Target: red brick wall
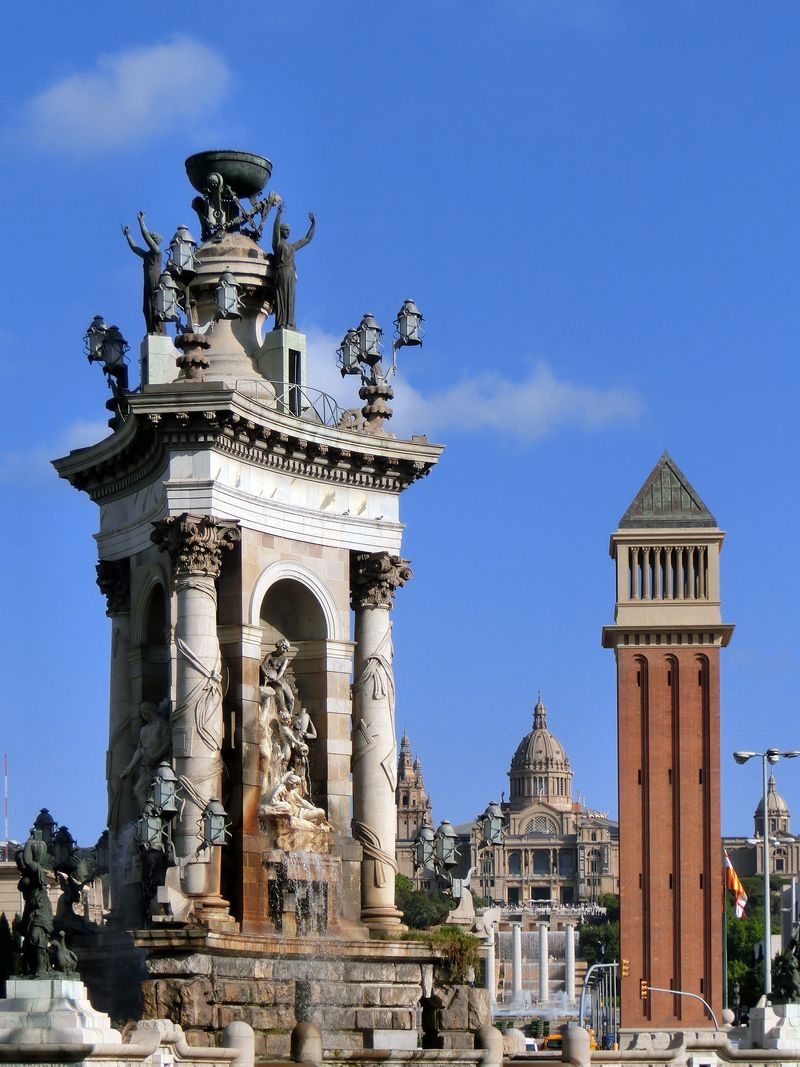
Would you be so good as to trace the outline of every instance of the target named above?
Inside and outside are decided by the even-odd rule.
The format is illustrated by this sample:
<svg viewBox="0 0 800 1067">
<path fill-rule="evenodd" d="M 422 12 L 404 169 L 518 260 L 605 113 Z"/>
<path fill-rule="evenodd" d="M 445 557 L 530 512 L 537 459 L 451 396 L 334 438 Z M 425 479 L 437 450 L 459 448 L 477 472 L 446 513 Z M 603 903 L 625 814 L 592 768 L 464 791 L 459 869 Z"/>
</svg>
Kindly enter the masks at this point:
<svg viewBox="0 0 800 1067">
<path fill-rule="evenodd" d="M 621 956 L 630 962 L 630 976 L 622 982 L 622 1027 L 686 1027 L 711 1025 L 700 1002 L 653 992 L 644 1002 L 639 998 L 641 978 L 654 986 L 680 989 L 703 996 L 718 1014 L 722 1007 L 721 874 L 719 790 L 719 650 L 712 647 L 623 647 L 617 650 L 621 930 Z"/>
</svg>

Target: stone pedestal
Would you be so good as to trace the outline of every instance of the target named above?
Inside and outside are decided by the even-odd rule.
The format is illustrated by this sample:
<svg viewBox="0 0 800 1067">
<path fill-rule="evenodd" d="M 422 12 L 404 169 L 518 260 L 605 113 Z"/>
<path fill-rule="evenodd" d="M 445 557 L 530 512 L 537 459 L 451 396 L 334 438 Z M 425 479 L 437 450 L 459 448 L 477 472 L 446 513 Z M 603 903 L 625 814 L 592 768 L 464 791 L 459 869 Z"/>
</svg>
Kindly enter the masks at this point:
<svg viewBox="0 0 800 1067">
<path fill-rule="evenodd" d="M 95 1011 L 89 1001 L 86 988 L 78 977 L 59 977 L 36 979 L 10 978 L 6 982 L 7 999 L 0 1001 L 0 1048 L 10 1045 L 69 1046 L 122 1044 L 121 1034 L 112 1028 L 108 1015 Z M 3 1053 L 0 1058 L 8 1059 Z M 37 1054 L 37 1060 L 44 1058 Z"/>
<path fill-rule="evenodd" d="M 176 360 L 179 354 L 175 347 L 171 337 L 164 335 L 147 334 L 142 341 L 140 348 L 140 375 L 142 385 L 157 385 L 171 383 L 177 379 L 178 375 Z"/>
<path fill-rule="evenodd" d="M 299 416 L 305 407 L 304 394 L 306 382 L 306 336 L 298 331 L 287 329 L 266 331 L 261 347 L 255 358 L 255 363 L 258 370 L 276 389 L 277 410 Z"/>
</svg>

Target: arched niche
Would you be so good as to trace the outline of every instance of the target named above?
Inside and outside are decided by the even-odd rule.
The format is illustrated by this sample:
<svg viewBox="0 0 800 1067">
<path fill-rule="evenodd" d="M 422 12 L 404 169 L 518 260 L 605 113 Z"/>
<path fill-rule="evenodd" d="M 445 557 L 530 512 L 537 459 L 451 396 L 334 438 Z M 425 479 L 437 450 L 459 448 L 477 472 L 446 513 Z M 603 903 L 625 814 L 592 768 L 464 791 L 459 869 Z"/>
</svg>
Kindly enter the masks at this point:
<svg viewBox="0 0 800 1067">
<path fill-rule="evenodd" d="M 265 644 L 272 645 L 283 637 L 294 645 L 300 642 L 325 640 L 328 635 L 325 614 L 318 599 L 308 586 L 292 578 L 281 578 L 272 584 L 266 592 L 259 610 L 259 620 Z"/>
<path fill-rule="evenodd" d="M 138 622 L 139 650 L 141 665 L 141 699 L 158 702 L 170 693 L 168 635 L 169 631 L 169 603 L 166 589 L 159 577 L 154 577 L 143 592 Z"/>
</svg>

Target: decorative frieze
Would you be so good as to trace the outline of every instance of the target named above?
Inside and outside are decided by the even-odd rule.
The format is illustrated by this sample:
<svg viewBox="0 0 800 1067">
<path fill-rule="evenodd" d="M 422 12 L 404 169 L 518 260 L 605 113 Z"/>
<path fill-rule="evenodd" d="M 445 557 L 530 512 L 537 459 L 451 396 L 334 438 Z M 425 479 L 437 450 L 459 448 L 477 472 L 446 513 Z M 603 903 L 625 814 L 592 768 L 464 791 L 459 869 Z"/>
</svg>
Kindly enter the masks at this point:
<svg viewBox="0 0 800 1067">
<path fill-rule="evenodd" d="M 96 580 L 101 592 L 106 598 L 107 604 L 106 613 L 108 617 L 130 612 L 130 562 L 128 558 L 114 560 L 100 560 L 96 566 Z"/>
<path fill-rule="evenodd" d="M 396 590 L 404 585 L 413 575 L 408 561 L 386 552 L 351 554 L 351 604 L 353 609 L 376 607 L 391 608 Z"/>
<path fill-rule="evenodd" d="M 201 516 L 185 513 L 154 523 L 151 539 L 158 548 L 169 553 L 177 575 L 201 575 L 217 578 L 220 573 L 223 549 L 230 549 L 242 538 L 239 529 L 229 521 L 217 520 L 209 516 Z"/>
</svg>

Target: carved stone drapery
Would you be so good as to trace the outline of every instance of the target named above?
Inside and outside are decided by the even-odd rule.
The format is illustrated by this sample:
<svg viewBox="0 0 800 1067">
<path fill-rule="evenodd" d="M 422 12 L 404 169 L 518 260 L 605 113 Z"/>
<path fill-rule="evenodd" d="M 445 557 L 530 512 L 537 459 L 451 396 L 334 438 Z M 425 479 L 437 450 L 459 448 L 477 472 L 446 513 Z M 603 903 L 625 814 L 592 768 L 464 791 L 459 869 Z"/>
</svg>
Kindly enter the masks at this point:
<svg viewBox="0 0 800 1067">
<path fill-rule="evenodd" d="M 351 555 L 351 605 L 354 611 L 360 608 L 377 607 L 392 608 L 394 593 L 412 577 L 412 571 L 407 560 L 385 552 L 357 553 Z"/>
<path fill-rule="evenodd" d="M 172 559 L 176 574 L 206 575 L 216 579 L 220 573 L 223 549 L 230 549 L 241 539 L 241 533 L 233 523 L 217 520 L 209 516 L 201 516 L 184 513 L 155 523 L 150 539 L 162 550 L 168 551 Z"/>
<path fill-rule="evenodd" d="M 368 926 L 397 929 L 401 922 L 401 916 L 395 905 L 396 773 L 395 687 L 392 664 L 393 654 L 390 613 L 395 591 L 412 576 L 407 560 L 385 553 L 359 553 L 351 555 L 351 595 L 355 616 L 355 655 L 353 695 L 353 833 L 363 847 L 361 882 L 361 918 Z"/>
<path fill-rule="evenodd" d="M 184 799 L 174 832 L 175 851 L 182 864 L 184 890 L 194 899 L 195 919 L 214 918 L 225 911 L 225 903 L 220 897 L 218 848 L 196 856 L 198 822 L 209 799 L 221 796 L 222 774 L 221 744 L 223 735 L 221 658 L 217 632 L 217 583 L 224 549 L 230 549 L 240 538 L 240 531 L 233 523 L 206 516 L 184 514 L 155 523 L 151 538 L 157 546 L 171 556 L 176 600 L 174 636 L 176 650 L 174 690 L 175 702 L 172 717 L 172 747 L 176 773 Z"/>
<path fill-rule="evenodd" d="M 100 560 L 96 566 L 96 580 L 101 592 L 106 598 L 107 604 L 106 613 L 108 617 L 129 613 L 130 609 L 130 562 L 128 558 L 114 560 Z"/>
</svg>

